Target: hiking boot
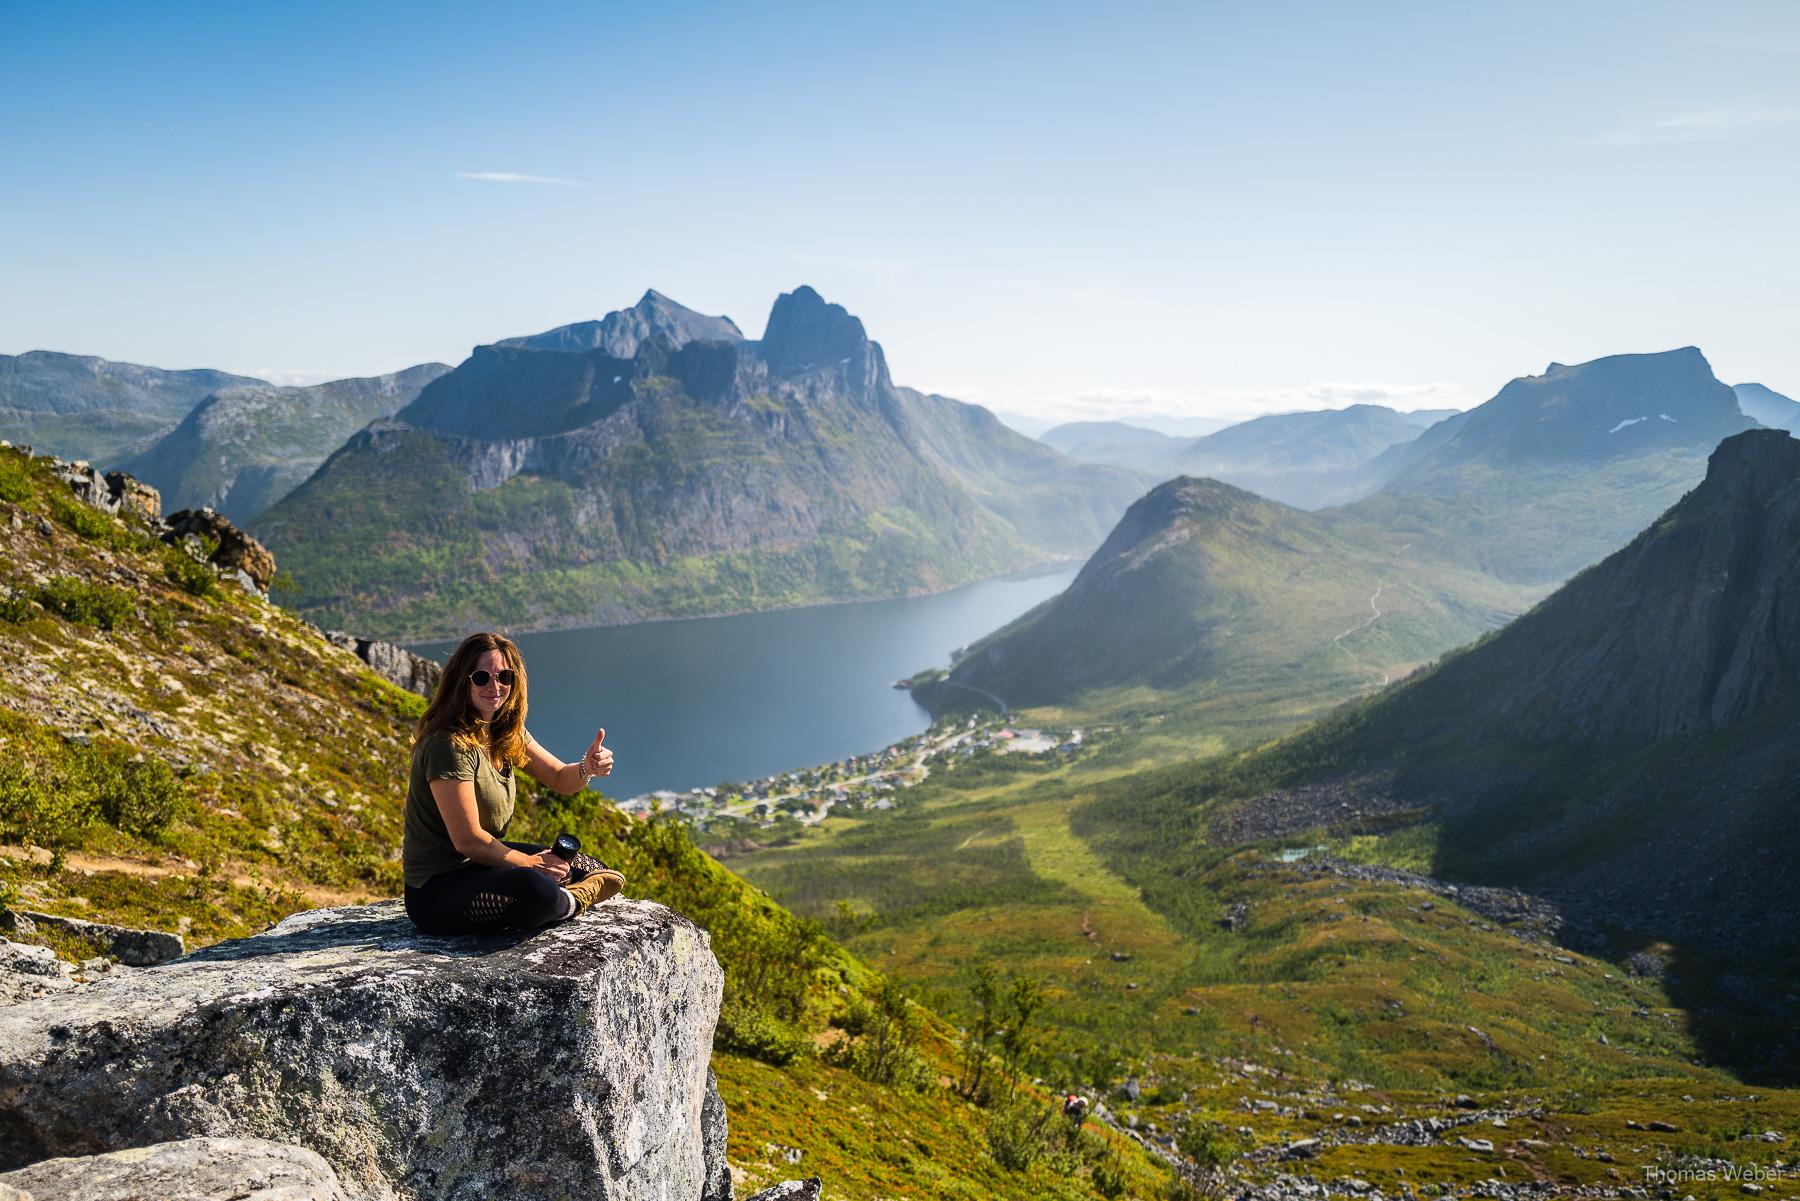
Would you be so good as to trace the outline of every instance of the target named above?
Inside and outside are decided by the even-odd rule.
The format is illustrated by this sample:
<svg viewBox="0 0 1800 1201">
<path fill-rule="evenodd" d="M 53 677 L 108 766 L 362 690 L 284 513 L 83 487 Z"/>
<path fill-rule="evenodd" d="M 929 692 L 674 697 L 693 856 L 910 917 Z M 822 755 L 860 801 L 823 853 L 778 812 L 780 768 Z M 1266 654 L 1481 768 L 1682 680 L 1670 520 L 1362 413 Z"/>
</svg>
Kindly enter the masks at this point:
<svg viewBox="0 0 1800 1201">
<path fill-rule="evenodd" d="M 592 906 L 603 902 L 617 895 L 622 891 L 625 881 L 622 873 L 604 867 L 588 873 L 578 882 L 563 885 L 576 901 L 576 911 L 571 916 L 577 916 Z"/>
<path fill-rule="evenodd" d="M 569 871 L 565 884 L 579 883 L 594 872 L 615 870 L 593 856 L 579 850 L 568 861 Z"/>
</svg>

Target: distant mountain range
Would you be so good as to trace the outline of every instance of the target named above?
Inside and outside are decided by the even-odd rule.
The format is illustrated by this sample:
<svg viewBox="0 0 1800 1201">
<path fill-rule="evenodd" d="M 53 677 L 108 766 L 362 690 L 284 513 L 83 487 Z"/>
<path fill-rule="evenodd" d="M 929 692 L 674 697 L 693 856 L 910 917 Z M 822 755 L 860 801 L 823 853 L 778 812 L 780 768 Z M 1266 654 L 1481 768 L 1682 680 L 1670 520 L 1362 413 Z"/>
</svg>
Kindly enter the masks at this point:
<svg viewBox="0 0 1800 1201">
<path fill-rule="evenodd" d="M 198 403 L 211 393 L 230 387 L 262 385 L 264 381 L 207 369 L 172 371 L 92 357 L 33 350 L 17 356 L 0 355 L 0 437 L 62 456 L 107 466 L 172 429 Z"/>
<path fill-rule="evenodd" d="M 892 384 L 883 353 L 856 318 L 804 286 L 777 299 L 761 341 L 745 341 L 731 322 L 691 312 L 651 291 L 634 307 L 601 319 L 480 348 L 393 416 L 359 433 L 253 525 L 299 584 L 298 607 L 327 624 L 348 621 L 371 633 L 422 638 L 490 623 L 545 627 L 617 622 L 936 590 L 1006 570 L 1087 554 L 1144 486 L 1132 471 L 1076 462 L 999 424 L 986 410 Z"/>
<path fill-rule="evenodd" d="M 968 648 L 942 684 L 930 683 L 917 694 L 933 708 L 967 702 L 980 689 L 1015 705 L 1051 705 L 1112 715 L 1237 696 L 1240 711 L 1293 720 L 1392 679 L 1506 620 L 1583 567 L 1613 551 L 1700 480 L 1714 446 L 1753 425 L 1695 349 L 1616 357 L 1513 381 L 1485 405 L 1443 421 L 1378 455 L 1385 490 L 1355 504 L 1310 515 L 1210 481 L 1179 479 L 1160 486 L 1130 511 L 1067 592 Z"/>
<path fill-rule="evenodd" d="M 1800 749 L 1792 733 L 1800 691 L 1800 443 L 1782 432 L 1760 430 L 1730 436 L 1713 453 L 1703 481 L 1638 536 L 1504 629 L 1404 684 L 1275 747 L 1223 765 L 1166 770 L 1133 786 L 1139 799 L 1098 804 L 1089 816 L 1174 872 L 1180 866 L 1153 848 L 1184 845 L 1195 831 L 1228 843 L 1249 837 L 1315 840 L 1349 828 L 1385 830 L 1371 848 L 1432 845 L 1432 874 L 1522 887 L 1550 897 L 1593 922 L 1700 947 L 1800 947 L 1788 917 L 1800 895 L 1793 876 L 1777 867 L 1800 853 L 1800 824 L 1793 807 Z"/>
<path fill-rule="evenodd" d="M 1060 424 L 1039 435 L 1039 440 L 1080 461 L 1135 467 L 1158 473 L 1178 450 L 1192 441 L 1118 421 L 1088 421 Z"/>
<path fill-rule="evenodd" d="M 142 452 L 116 465 L 159 489 L 169 511 L 209 505 L 243 525 L 305 480 L 332 452 L 373 419 L 390 416 L 416 398 L 422 387 L 451 370 L 444 364 L 427 364 L 379 377 L 341 380 L 307 387 L 283 387 L 267 384 L 237 386 L 210 393 L 187 414 L 178 426 Z"/>
<path fill-rule="evenodd" d="M 1747 383 L 1734 386 L 1733 390 L 1742 412 L 1768 427 L 1794 431 L 1800 428 L 1800 403 L 1759 383 Z"/>
<path fill-rule="evenodd" d="M 1245 421 L 1201 437 L 1176 438 L 1121 422 L 1072 423 L 1047 431 L 1040 439 L 1080 460 L 1134 467 L 1159 480 L 1183 474 L 1217 479 L 1295 507 L 1314 509 L 1357 499 L 1379 488 L 1381 477 L 1368 468 L 1387 449 L 1417 439 L 1425 428 L 1457 410 L 1404 413 L 1378 405 L 1359 404 L 1342 409 L 1273 414 Z"/>
</svg>

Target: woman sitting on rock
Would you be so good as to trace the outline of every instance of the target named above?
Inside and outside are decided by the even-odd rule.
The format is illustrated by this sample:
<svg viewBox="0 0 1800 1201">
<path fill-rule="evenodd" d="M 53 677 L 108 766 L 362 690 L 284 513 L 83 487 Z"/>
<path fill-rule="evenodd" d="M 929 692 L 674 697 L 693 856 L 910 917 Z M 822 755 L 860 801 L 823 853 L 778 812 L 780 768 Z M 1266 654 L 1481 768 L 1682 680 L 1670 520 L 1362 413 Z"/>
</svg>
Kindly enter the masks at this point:
<svg viewBox="0 0 1800 1201">
<path fill-rule="evenodd" d="M 579 764 L 564 764 L 537 744 L 526 729 L 527 683 L 523 658 L 513 641 L 492 632 L 468 636 L 453 652 L 415 734 L 404 816 L 403 862 L 406 912 L 421 930 L 433 935 L 494 932 L 504 929 L 532 929 L 570 917 L 621 892 L 624 876 L 579 852 L 568 863 L 539 845 L 501 841 L 515 808 L 515 769 L 521 768 L 546 787 L 571 796 L 585 788 L 590 778 L 611 773 L 614 759 L 601 729 Z"/>
</svg>

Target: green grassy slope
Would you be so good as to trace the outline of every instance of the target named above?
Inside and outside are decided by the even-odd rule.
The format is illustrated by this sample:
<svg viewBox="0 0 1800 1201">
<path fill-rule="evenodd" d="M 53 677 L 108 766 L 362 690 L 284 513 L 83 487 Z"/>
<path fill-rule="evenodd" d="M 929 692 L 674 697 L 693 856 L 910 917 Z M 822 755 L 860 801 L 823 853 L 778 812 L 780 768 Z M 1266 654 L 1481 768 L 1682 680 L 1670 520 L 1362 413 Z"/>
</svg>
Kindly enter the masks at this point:
<svg viewBox="0 0 1800 1201">
<path fill-rule="evenodd" d="M 43 463 L 0 449 L 0 526 L 11 533 L 0 567 L 0 654 L 16 668 L 0 716 L 0 903 L 185 934 L 191 946 L 248 934 L 298 909 L 398 896 L 400 821 L 410 729 L 424 701 L 384 683 L 288 613 L 221 583 L 153 540 L 146 528 L 72 503 Z M 731 1118 L 730 1156 L 748 1184 L 819 1172 L 839 1197 L 1094 1198 L 1102 1185 L 1149 1197 L 1168 1175 L 1130 1141 L 1095 1130 L 1060 1159 L 1045 1150 L 1031 1165 L 1008 1170 L 992 1157 L 988 1132 L 997 1112 L 969 1104 L 939 1083 L 957 1070 L 956 1034 L 940 1017 L 909 1002 L 898 1008 L 915 1031 L 881 1067 L 866 1048 L 881 1030 L 882 978 L 830 939 L 698 851 L 678 824 L 631 822 L 592 791 L 567 801 L 526 786 L 512 833 L 545 840 L 566 828 L 629 876 L 629 893 L 669 903 L 707 928 L 727 976 L 716 1064 Z M 772 1146 L 804 1151 L 799 1171 Z M 58 950 L 77 958 L 92 951 L 66 942 Z"/>
</svg>

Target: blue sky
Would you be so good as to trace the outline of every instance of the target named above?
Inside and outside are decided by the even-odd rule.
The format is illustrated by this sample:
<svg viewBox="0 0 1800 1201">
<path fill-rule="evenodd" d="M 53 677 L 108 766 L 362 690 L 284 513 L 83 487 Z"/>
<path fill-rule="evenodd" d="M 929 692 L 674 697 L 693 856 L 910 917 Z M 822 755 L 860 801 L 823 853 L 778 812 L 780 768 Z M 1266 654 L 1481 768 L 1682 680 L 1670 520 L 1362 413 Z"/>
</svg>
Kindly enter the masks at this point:
<svg viewBox="0 0 1800 1201">
<path fill-rule="evenodd" d="M 863 317 L 902 382 L 1017 412 L 1063 417 L 1178 412 L 1232 415 L 1378 399 L 1406 407 L 1479 402 L 1512 376 L 1606 354 L 1699 344 L 1722 376 L 1800 395 L 1800 247 L 1792 216 L 1800 190 L 1800 4 L 767 5 L 95 4 L 0 0 L 0 353 L 46 348 L 175 367 L 207 365 L 297 381 L 385 371 L 629 305 L 649 286 L 759 334 L 775 294 L 806 282 Z"/>
</svg>

